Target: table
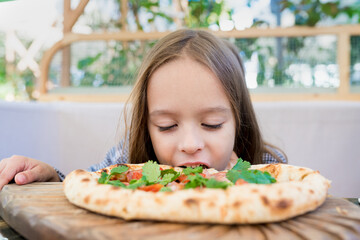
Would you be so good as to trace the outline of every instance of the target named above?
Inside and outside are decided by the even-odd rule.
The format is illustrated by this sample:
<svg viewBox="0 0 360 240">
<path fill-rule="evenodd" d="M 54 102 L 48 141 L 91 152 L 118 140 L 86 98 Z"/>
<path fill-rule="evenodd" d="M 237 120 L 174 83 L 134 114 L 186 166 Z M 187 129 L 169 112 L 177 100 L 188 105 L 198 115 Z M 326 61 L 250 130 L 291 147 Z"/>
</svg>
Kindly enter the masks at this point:
<svg viewBox="0 0 360 240">
<path fill-rule="evenodd" d="M 185 224 L 143 221 L 133 221 L 129 222 L 116 218 L 112 218 L 89 212 L 71 205 L 64 196 L 61 183 L 34 183 L 22 186 L 13 184 L 7 185 L 0 194 L 0 213 L 3 218 L 0 219 L 0 235 L 9 239 L 25 239 L 5 222 L 4 218 L 16 229 L 30 239 L 62 239 L 68 237 L 82 239 L 103 239 L 105 234 L 113 232 L 120 238 L 124 236 L 133 239 L 186 239 L 190 236 L 194 239 L 232 239 L 244 236 L 250 236 L 254 239 L 291 239 L 320 236 L 331 239 L 334 232 L 342 239 L 360 239 L 360 208 L 357 199 L 342 199 L 330 197 L 325 202 L 317 211 L 280 223 L 249 225 L 230 226 L 199 224 L 191 225 Z M 314 224 L 315 228 L 308 228 Z M 76 221 L 77 217 L 81 221 Z"/>
</svg>

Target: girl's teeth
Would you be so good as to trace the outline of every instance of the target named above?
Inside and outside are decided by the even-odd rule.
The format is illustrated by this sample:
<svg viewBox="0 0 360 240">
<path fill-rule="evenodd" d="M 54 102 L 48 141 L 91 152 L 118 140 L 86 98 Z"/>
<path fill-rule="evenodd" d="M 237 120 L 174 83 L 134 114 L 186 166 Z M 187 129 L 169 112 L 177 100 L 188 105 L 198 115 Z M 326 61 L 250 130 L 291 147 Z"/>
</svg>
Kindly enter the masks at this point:
<svg viewBox="0 0 360 240">
<path fill-rule="evenodd" d="M 205 165 L 201 164 L 196 164 L 198 165 L 183 165 L 180 167 L 190 167 L 195 168 L 201 166 L 203 168 L 209 168 Z"/>
<path fill-rule="evenodd" d="M 195 168 L 200 166 L 203 167 L 205 166 L 201 164 L 196 164 L 198 165 L 192 165 L 191 167 Z"/>
</svg>

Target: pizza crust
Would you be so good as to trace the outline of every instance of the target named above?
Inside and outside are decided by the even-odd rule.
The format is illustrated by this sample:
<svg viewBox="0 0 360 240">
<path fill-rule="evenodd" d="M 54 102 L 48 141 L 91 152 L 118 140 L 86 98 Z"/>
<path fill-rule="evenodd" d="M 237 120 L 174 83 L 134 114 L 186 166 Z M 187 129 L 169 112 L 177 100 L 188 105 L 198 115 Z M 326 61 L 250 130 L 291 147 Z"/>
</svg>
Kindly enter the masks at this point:
<svg viewBox="0 0 360 240">
<path fill-rule="evenodd" d="M 64 192 L 69 201 L 76 205 L 101 214 L 120 217 L 128 220 L 135 219 L 158 220 L 180 222 L 235 224 L 261 223 L 281 221 L 314 210 L 325 201 L 330 182 L 316 171 L 305 168 L 282 164 L 265 164 L 261 165 L 253 165 L 251 169 L 266 170 L 277 179 L 277 183 L 268 185 L 262 184 L 246 184 L 225 189 L 192 189 L 169 192 L 148 192 L 140 190 L 131 190 L 97 183 L 99 172 L 89 172 L 82 170 L 75 170 L 68 175 L 64 182 Z M 141 165 L 127 164 L 132 170 L 141 169 Z"/>
</svg>

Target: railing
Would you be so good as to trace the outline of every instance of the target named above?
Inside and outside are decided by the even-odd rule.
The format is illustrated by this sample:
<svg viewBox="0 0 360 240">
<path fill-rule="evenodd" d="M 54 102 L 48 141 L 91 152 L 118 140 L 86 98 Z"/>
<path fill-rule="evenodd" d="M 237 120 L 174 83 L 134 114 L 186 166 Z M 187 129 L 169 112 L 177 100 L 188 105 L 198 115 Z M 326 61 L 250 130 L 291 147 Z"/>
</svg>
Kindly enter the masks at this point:
<svg viewBox="0 0 360 240">
<path fill-rule="evenodd" d="M 340 85 L 335 92 L 313 93 L 315 92 L 288 93 L 284 92 L 280 93 L 252 93 L 252 99 L 256 101 L 260 101 L 317 100 L 360 100 L 360 93 L 351 92 L 350 85 L 350 53 L 351 49 L 350 42 L 350 37 L 354 35 L 360 35 L 360 25 L 341 25 L 343 26 L 321 27 L 296 27 L 284 28 L 262 29 L 248 29 L 240 31 L 221 31 L 213 32 L 216 36 L 227 38 L 248 38 L 271 37 L 299 37 L 325 35 L 335 35 L 337 38 L 337 61 L 339 72 Z M 50 63 L 56 52 L 78 41 L 109 41 L 113 40 L 118 41 L 149 40 L 158 39 L 168 34 L 170 32 L 154 32 L 150 33 L 138 32 L 120 32 L 116 33 L 86 34 L 64 33 L 64 37 L 45 53 L 41 62 L 41 73 L 39 90 L 41 94 L 40 100 L 48 101 L 53 100 L 96 101 L 123 101 L 128 97 L 128 93 L 124 94 L 108 94 L 104 95 L 98 94 L 84 94 L 80 95 L 74 94 L 53 94 L 47 93 L 47 85 Z"/>
</svg>

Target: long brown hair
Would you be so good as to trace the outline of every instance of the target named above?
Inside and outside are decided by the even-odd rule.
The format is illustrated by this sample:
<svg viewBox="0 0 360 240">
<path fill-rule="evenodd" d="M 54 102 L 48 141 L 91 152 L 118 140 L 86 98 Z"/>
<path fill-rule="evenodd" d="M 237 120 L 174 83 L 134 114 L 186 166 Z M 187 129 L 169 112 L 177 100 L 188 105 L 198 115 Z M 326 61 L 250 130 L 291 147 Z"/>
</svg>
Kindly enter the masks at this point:
<svg viewBox="0 0 360 240">
<path fill-rule="evenodd" d="M 138 73 L 137 80 L 129 100 L 132 104 L 132 113 L 131 124 L 128 131 L 129 137 L 129 157 L 131 163 L 140 163 L 145 162 L 150 159 L 157 161 L 149 134 L 147 122 L 148 122 L 147 89 L 149 80 L 151 76 L 160 66 L 180 57 L 186 55 L 206 66 L 214 73 L 221 82 L 229 100 L 234 114 L 236 127 L 234 151 L 241 158 L 254 164 L 258 164 L 263 162 L 263 155 L 266 151 L 279 160 L 279 158 L 272 150 L 267 148 L 262 138 L 250 97 L 245 81 L 244 68 L 235 46 L 229 42 L 219 39 L 209 32 L 201 30 L 193 30 L 185 29 L 176 31 L 159 40 L 147 55 L 143 61 Z"/>
</svg>

